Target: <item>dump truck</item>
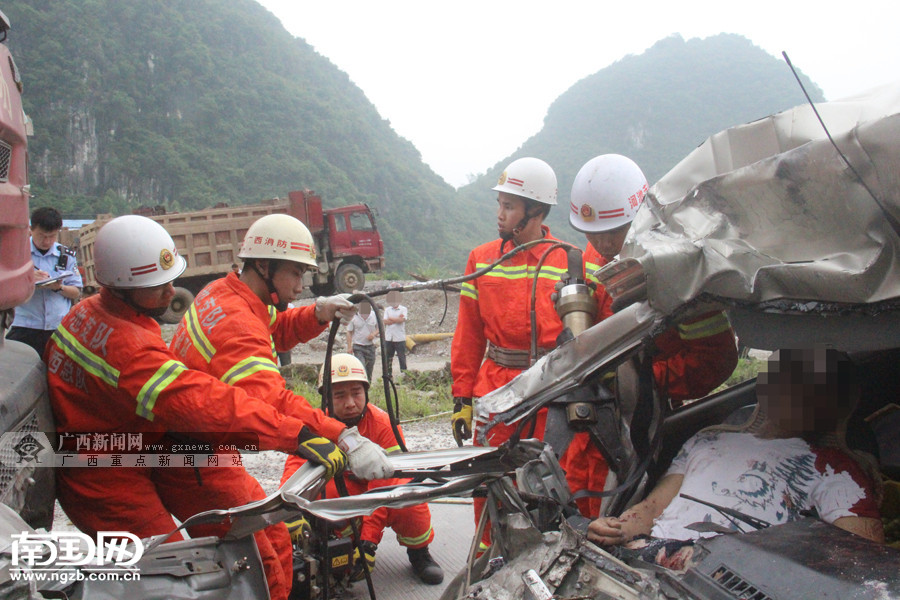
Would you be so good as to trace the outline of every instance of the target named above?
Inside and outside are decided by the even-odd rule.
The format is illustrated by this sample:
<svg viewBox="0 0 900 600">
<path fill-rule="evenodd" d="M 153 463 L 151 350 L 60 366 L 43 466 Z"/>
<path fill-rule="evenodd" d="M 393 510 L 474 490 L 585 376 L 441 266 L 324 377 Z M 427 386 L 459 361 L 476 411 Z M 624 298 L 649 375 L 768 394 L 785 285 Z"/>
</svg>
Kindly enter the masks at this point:
<svg viewBox="0 0 900 600">
<path fill-rule="evenodd" d="M 260 217 L 275 213 L 286 213 L 299 219 L 309 228 L 315 239 L 318 270 L 308 270 L 303 284 L 317 296 L 363 289 L 366 273 L 384 268 L 384 245 L 376 226 L 373 211 L 364 203 L 324 210 L 320 196 L 309 190 L 289 192 L 287 200 L 277 198 L 256 204 L 233 207 L 222 205 L 203 210 L 179 213 L 166 213 L 164 209 L 136 211 L 160 223 L 171 235 L 188 266 L 184 273 L 176 282 L 176 293 L 167 312 L 159 319 L 164 322 L 177 323 L 191 304 L 195 295 L 208 283 L 227 274 L 238 259 L 238 253 L 245 234 L 250 225 Z M 113 216 L 101 215 L 93 222 L 82 227 L 77 234 L 77 239 L 63 237 L 60 242 L 77 248 L 79 263 L 82 267 L 86 295 L 97 290 L 94 268 L 93 244 L 100 227 Z"/>
</svg>

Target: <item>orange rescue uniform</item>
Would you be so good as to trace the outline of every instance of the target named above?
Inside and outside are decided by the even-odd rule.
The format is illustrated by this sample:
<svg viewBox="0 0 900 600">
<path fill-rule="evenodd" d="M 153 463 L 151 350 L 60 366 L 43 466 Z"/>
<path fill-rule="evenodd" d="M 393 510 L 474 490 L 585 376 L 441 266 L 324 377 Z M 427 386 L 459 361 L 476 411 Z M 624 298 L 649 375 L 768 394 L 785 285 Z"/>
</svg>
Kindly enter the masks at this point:
<svg viewBox="0 0 900 600">
<path fill-rule="evenodd" d="M 171 350 L 191 368 L 205 372 L 268 403 L 282 413 L 300 418 L 311 431 L 334 442 L 345 428 L 343 424 L 311 406 L 306 399 L 288 390 L 277 366 L 277 351 L 288 351 L 299 343 L 308 341 L 321 333 L 327 324 L 319 323 L 313 305 L 280 312 L 266 304 L 233 272 L 225 277 L 214 281 L 201 290 L 180 323 L 170 344 Z M 286 570 L 292 573 L 292 547 L 286 526 L 280 523 L 279 556 Z"/>
<path fill-rule="evenodd" d="M 458 321 L 451 348 L 452 395 L 456 397 L 475 398 L 483 396 L 509 382 L 524 369 L 504 367 L 485 355 L 486 345 L 527 352 L 531 346 L 532 281 L 537 275 L 538 281 L 535 301 L 538 349 L 545 352 L 554 349 L 563 327 L 551 298 L 555 285 L 567 271 L 567 256 L 564 249 L 554 250 L 544 261 L 540 273 L 536 273 L 537 264 L 552 244 L 539 244 L 517 254 L 486 274 L 462 284 Z M 514 246 L 510 243 L 504 244 L 498 239 L 471 250 L 465 272 L 469 274 L 494 262 Z M 500 424 L 492 428 L 488 441 L 491 446 L 498 446 L 509 438 L 516 428 Z M 546 414 L 545 410 L 538 415 L 534 436 L 542 439 Z M 548 227 L 542 226 L 545 240 L 556 242 Z"/>
<path fill-rule="evenodd" d="M 702 397 L 728 378 L 736 366 L 738 357 L 734 333 L 724 312 L 712 311 L 672 327 L 653 341 L 660 353 L 654 358 L 653 367 L 657 387 L 661 395 L 670 399 L 674 407 L 680 406 L 685 400 Z M 587 433 L 576 433 L 565 455 L 560 459 L 573 493 L 584 489 L 602 491 L 609 471 L 601 454 L 591 441 Z M 586 278 L 598 285 L 595 294 L 598 306 L 598 322 L 612 315 L 611 298 L 592 273 L 608 263 L 589 243 L 584 254 Z M 582 514 L 591 518 L 599 516 L 601 498 L 586 498 L 576 500 Z"/>
<path fill-rule="evenodd" d="M 45 350 L 51 401 L 58 433 L 140 434 L 144 441 L 170 440 L 166 432 L 191 432 L 191 436 L 207 443 L 256 443 L 260 449 L 294 452 L 303 420 L 281 414 L 269 405 L 207 375 L 189 369 L 172 354 L 163 342 L 159 325 L 151 318 L 140 314 L 105 288 L 99 294 L 81 301 L 65 317 Z M 57 469 L 57 490 L 60 503 L 72 522 L 81 530 L 92 535 L 101 530 L 125 530 L 141 537 L 166 534 L 177 528 L 171 514 L 182 521 L 201 511 L 234 507 L 265 497 L 262 489 L 242 466 L 231 466 L 231 455 L 223 454 L 218 467 L 95 467 Z M 291 572 L 279 559 L 278 534 L 288 535 L 282 523 L 255 534 L 273 598 L 287 598 L 291 584 Z M 229 527 L 226 523 L 191 527 L 191 536 L 225 535 Z"/>
<path fill-rule="evenodd" d="M 225 383 L 239 387 L 251 395 L 267 402 L 284 414 L 298 417 L 316 434 L 335 442 L 345 427 L 340 421 L 326 416 L 321 410 L 313 408 L 306 399 L 288 390 L 278 368 L 276 351 L 288 351 L 299 343 L 308 341 L 319 335 L 327 325 L 318 322 L 313 305 L 278 312 L 270 305 L 265 305 L 235 273 L 230 274 L 209 284 L 200 292 L 179 325 L 170 344 L 171 350 L 191 368 L 206 372 Z"/>
<path fill-rule="evenodd" d="M 434 538 L 430 512 L 427 503 L 398 509 L 382 507 L 371 514 L 362 518 L 362 525 L 360 529 L 360 540 L 372 542 L 377 545 L 382 541 L 384 527 L 391 527 L 397 535 L 397 540 L 401 545 L 415 549 L 427 546 Z M 386 453 L 399 452 L 400 448 L 392 430 L 388 414 L 383 410 L 369 403 L 363 417 L 357 425 L 360 434 L 382 447 Z M 345 478 L 347 489 L 350 495 L 358 495 L 372 489 L 406 483 L 410 479 L 384 479 L 368 481 L 359 480 L 348 474 Z M 281 484 L 283 484 L 306 461 L 296 456 L 292 456 L 287 459 Z M 335 498 L 340 496 L 333 480 L 327 483 L 325 493 L 327 498 Z"/>
</svg>

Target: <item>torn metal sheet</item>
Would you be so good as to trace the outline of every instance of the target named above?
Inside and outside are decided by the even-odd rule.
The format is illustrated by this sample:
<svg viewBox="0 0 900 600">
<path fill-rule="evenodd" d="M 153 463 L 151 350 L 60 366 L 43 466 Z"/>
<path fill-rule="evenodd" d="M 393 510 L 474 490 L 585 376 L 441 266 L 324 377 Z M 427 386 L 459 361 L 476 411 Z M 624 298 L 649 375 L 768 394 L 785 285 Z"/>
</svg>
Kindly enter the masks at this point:
<svg viewBox="0 0 900 600">
<path fill-rule="evenodd" d="M 635 304 L 592 327 L 543 357 L 534 365 L 514 378 L 511 382 L 478 399 L 475 405 L 476 434 L 484 444 L 484 432 L 498 420 L 497 414 L 502 413 L 503 422 L 508 423 L 516 422 L 564 392 L 583 383 L 585 379 L 598 370 L 614 367 L 617 360 L 631 349 L 635 348 L 662 323 L 663 315 L 644 304 Z"/>
<path fill-rule="evenodd" d="M 504 449 L 477 447 L 465 447 L 423 452 L 393 454 L 388 457 L 396 471 L 408 472 L 422 469 L 429 473 L 439 472 L 444 481 L 437 483 L 412 483 L 386 488 L 377 488 L 359 495 L 342 498 L 309 500 L 305 497 L 314 497 L 325 481 L 323 467 L 306 463 L 274 493 L 263 499 L 234 508 L 206 511 L 189 518 L 177 529 L 164 536 L 156 536 L 146 548 L 148 551 L 162 544 L 179 530 L 206 523 L 233 522 L 227 538 L 240 538 L 273 524 L 295 517 L 301 509 L 324 519 L 335 520 L 368 515 L 380 507 L 399 508 L 420 504 L 437 498 L 467 494 L 480 485 L 540 455 L 540 447 L 521 443 L 513 454 Z M 482 466 L 483 472 L 456 476 L 456 471 L 471 472 L 473 464 Z"/>
<path fill-rule="evenodd" d="M 830 103 L 819 106 L 840 148 L 877 198 L 877 202 L 847 167 L 830 142 L 810 129 L 812 124 L 802 107 L 715 135 L 654 185 L 636 219 L 620 257 L 639 260 L 647 281 L 647 298 L 652 306 L 666 315 L 702 294 L 744 305 L 757 305 L 787 299 L 791 304 L 818 302 L 843 307 L 886 302 L 900 298 L 900 238 L 890 224 L 885 209 L 893 219 L 900 219 L 900 84 L 854 102 Z"/>
</svg>

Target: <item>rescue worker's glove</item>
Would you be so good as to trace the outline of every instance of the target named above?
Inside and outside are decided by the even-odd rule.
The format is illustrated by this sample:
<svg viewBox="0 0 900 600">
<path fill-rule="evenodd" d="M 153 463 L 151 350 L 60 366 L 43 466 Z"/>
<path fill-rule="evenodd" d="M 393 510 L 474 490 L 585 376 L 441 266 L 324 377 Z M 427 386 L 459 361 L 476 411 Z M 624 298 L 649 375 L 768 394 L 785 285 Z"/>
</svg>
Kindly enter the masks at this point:
<svg viewBox="0 0 900 600">
<path fill-rule="evenodd" d="M 363 560 L 367 566 L 370 573 L 374 570 L 376 558 L 374 557 L 378 546 L 373 542 L 364 540 L 359 543 L 358 547 L 354 549 L 353 562 L 353 568 L 350 575 L 350 581 L 360 581 L 365 579 Z M 363 559 L 359 558 L 361 550 L 363 555 Z"/>
<path fill-rule="evenodd" d="M 451 418 L 451 423 L 454 437 L 459 447 L 463 445 L 463 440 L 468 440 L 473 436 L 471 431 L 473 410 L 471 398 L 454 397 L 454 411 Z"/>
<path fill-rule="evenodd" d="M 338 441 L 338 445 L 348 457 L 350 469 L 357 478 L 365 480 L 383 479 L 393 476 L 394 468 L 384 451 L 384 449 L 360 434 L 356 426 L 343 430 Z"/>
<path fill-rule="evenodd" d="M 334 296 L 324 297 L 317 297 L 315 301 L 315 315 L 320 323 L 325 323 L 330 322 L 336 319 L 340 319 L 346 323 L 352 318 L 358 308 L 347 299 L 352 294 L 339 294 Z"/>
<path fill-rule="evenodd" d="M 346 468 L 347 457 L 338 446 L 326 438 L 317 436 L 304 425 L 298 436 L 298 447 L 295 454 L 307 460 L 322 466 L 326 468 L 326 476 L 329 480 Z"/>
<path fill-rule="evenodd" d="M 310 524 L 303 514 L 299 514 L 295 519 L 289 521 L 285 521 L 289 534 L 293 543 L 296 545 L 302 544 L 304 533 L 307 532 L 311 533 L 311 528 Z"/>
</svg>

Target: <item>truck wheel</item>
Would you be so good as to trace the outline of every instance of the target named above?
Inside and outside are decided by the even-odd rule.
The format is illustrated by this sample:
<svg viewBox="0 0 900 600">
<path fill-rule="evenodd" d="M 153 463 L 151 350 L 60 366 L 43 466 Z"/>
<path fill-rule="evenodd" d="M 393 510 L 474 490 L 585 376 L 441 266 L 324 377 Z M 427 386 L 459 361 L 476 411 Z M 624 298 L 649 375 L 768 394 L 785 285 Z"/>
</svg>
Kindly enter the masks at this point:
<svg viewBox="0 0 900 600">
<path fill-rule="evenodd" d="M 159 320 L 164 323 L 173 324 L 178 324 L 191 305 L 194 299 L 194 295 L 187 289 L 180 287 L 175 287 L 175 294 L 166 312 L 161 316 Z"/>
<path fill-rule="evenodd" d="M 351 263 L 345 263 L 338 268 L 336 274 L 336 280 L 335 285 L 338 292 L 343 293 L 351 293 L 355 291 L 364 289 L 365 277 L 363 271 L 358 265 Z"/>
</svg>

